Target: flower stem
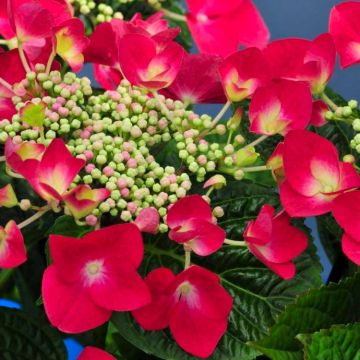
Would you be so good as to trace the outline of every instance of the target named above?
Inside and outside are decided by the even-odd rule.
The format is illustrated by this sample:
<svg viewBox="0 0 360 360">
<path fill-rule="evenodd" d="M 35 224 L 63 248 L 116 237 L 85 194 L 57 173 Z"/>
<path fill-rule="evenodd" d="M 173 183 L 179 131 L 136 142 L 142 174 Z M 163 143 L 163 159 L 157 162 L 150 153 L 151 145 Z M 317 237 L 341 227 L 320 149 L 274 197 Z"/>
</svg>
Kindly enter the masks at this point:
<svg viewBox="0 0 360 360">
<path fill-rule="evenodd" d="M 210 197 L 211 193 L 214 191 L 214 187 L 212 186 L 211 186 L 206 193 L 205 196 Z"/>
<path fill-rule="evenodd" d="M 8 167 L 6 165 L 6 171 L 7 175 L 9 175 L 11 177 L 20 179 L 24 179 L 24 177 L 19 174 L 18 174 L 14 172 Z"/>
<path fill-rule="evenodd" d="M 321 95 L 322 101 L 323 99 L 326 103 L 331 109 L 331 110 L 335 111 L 339 108 L 338 107 L 325 93 L 324 91 Z"/>
<path fill-rule="evenodd" d="M 51 67 L 56 56 L 56 51 L 53 49 L 49 57 L 46 67 L 46 71 L 45 71 L 48 76 L 51 70 Z"/>
<path fill-rule="evenodd" d="M 242 149 L 246 149 L 250 147 L 254 147 L 262 142 L 268 138 L 268 135 L 263 135 L 259 137 L 259 138 L 243 147 Z"/>
<path fill-rule="evenodd" d="M 243 247 L 247 247 L 247 245 L 245 241 L 239 241 L 227 239 L 225 239 L 224 243 L 230 245 L 238 246 Z"/>
<path fill-rule="evenodd" d="M 12 85 L 7 82 L 7 81 L 2 78 L 0 78 L 0 85 L 4 86 L 7 89 L 13 93 L 14 93 L 14 91 Z"/>
<path fill-rule="evenodd" d="M 227 101 L 224 105 L 223 107 L 214 119 L 213 118 L 212 124 L 212 128 L 221 120 L 224 115 L 231 105 L 231 102 L 229 101 Z"/>
<path fill-rule="evenodd" d="M 26 72 L 29 73 L 31 72 L 31 69 L 27 61 L 23 48 L 21 41 L 20 42 L 18 38 L 18 50 L 21 61 Z"/>
<path fill-rule="evenodd" d="M 265 171 L 272 170 L 265 165 L 261 165 L 263 166 L 259 166 L 249 167 L 241 168 L 242 171 L 247 172 L 254 172 Z"/>
<path fill-rule="evenodd" d="M 0 162 L 5 162 L 6 161 L 6 157 L 4 156 L 0 156 Z"/>
<path fill-rule="evenodd" d="M 5 39 L 0 39 L 0 45 L 6 45 L 7 46 L 8 45 L 8 41 Z"/>
<path fill-rule="evenodd" d="M 184 264 L 185 271 L 191 264 L 191 250 L 185 250 L 185 266 Z"/>
<path fill-rule="evenodd" d="M 40 210 L 30 217 L 19 224 L 18 223 L 18 228 L 21 229 L 29 225 L 34 222 L 40 218 L 47 212 L 52 209 L 51 208 L 50 206 L 44 206 L 44 207 L 40 209 Z"/>
<path fill-rule="evenodd" d="M 186 22 L 186 18 L 185 16 L 174 12 L 167 9 L 162 9 L 161 11 L 163 12 L 165 16 L 173 20 L 177 21 Z"/>
</svg>

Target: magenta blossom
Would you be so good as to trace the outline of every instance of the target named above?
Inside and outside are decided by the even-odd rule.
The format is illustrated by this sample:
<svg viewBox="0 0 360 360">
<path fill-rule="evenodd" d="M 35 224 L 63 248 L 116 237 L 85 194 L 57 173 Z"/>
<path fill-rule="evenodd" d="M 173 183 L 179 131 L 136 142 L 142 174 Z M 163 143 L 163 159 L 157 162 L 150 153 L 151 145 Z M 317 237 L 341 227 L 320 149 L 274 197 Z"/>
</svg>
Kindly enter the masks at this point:
<svg viewBox="0 0 360 360">
<path fill-rule="evenodd" d="M 192 266 L 175 277 L 170 269 L 164 268 L 158 268 L 150 273 L 145 280 L 151 290 L 152 302 L 148 305 L 132 312 L 135 319 L 145 330 L 160 330 L 169 327 L 172 334 L 178 345 L 186 351 L 198 357 L 205 358 L 212 354 L 218 342 L 227 330 L 227 320 L 233 304 L 232 298 L 220 284 L 218 275 L 198 266 Z"/>
<path fill-rule="evenodd" d="M 244 233 L 244 237 L 250 251 L 262 262 L 269 268 L 281 277 L 285 279 L 290 279 L 294 277 L 296 270 L 293 259 L 301 254 L 307 247 L 307 235 L 290 223 L 290 217 L 283 211 L 275 215 L 275 209 L 269 205 L 264 205 L 261 210 L 256 220 L 250 221 Z"/>
<path fill-rule="evenodd" d="M 137 227 L 132 224 L 121 224 L 100 229 L 89 233 L 82 238 L 74 238 L 56 235 L 49 235 L 50 253 L 53 263 L 46 270 L 43 277 L 42 290 L 45 309 L 51 323 L 62 331 L 69 333 L 78 333 L 92 329 L 108 321 L 113 311 L 130 311 L 146 305 L 150 300 L 150 294 L 144 282 L 136 271 L 143 259 L 143 244 L 141 234 Z"/>
<path fill-rule="evenodd" d="M 169 209 L 166 221 L 171 230 L 169 233 L 169 238 L 181 244 L 185 244 L 193 250 L 197 255 L 206 256 L 218 250 L 224 242 L 225 238 L 225 231 L 212 222 L 212 212 L 208 203 L 198 195 L 190 195 L 179 200 Z"/>
</svg>

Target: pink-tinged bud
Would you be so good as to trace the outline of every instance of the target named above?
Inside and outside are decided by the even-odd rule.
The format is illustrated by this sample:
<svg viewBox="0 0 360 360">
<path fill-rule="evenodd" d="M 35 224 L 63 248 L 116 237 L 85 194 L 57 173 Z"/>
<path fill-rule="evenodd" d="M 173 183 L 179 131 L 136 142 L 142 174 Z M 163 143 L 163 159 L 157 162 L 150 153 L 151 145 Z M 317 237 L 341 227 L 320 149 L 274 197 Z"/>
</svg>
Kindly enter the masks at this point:
<svg viewBox="0 0 360 360">
<path fill-rule="evenodd" d="M 166 119 L 162 119 L 160 120 L 159 120 L 158 124 L 159 128 L 163 130 L 164 129 L 168 126 L 168 121 Z"/>
<path fill-rule="evenodd" d="M 60 96 L 60 97 L 57 98 L 56 103 L 60 104 L 61 106 L 65 105 L 65 104 L 67 100 L 65 98 Z"/>
<path fill-rule="evenodd" d="M 146 130 L 146 132 L 150 135 L 155 135 L 157 131 L 156 129 L 157 128 L 153 126 L 149 126 Z"/>
<path fill-rule="evenodd" d="M 52 105 L 52 110 L 57 112 L 60 108 L 61 106 L 61 104 L 57 102 Z"/>
<path fill-rule="evenodd" d="M 126 186 L 128 185 L 126 180 L 122 178 L 121 178 L 117 180 L 117 186 L 121 189 L 128 187 Z"/>
<path fill-rule="evenodd" d="M 21 144 L 23 141 L 20 135 L 17 135 L 12 138 L 14 144 Z"/>
<path fill-rule="evenodd" d="M 193 138 L 194 135 L 192 130 L 188 130 L 184 132 L 184 137 L 187 138 Z"/>
<path fill-rule="evenodd" d="M 156 234 L 158 230 L 160 219 L 159 213 L 158 212 L 155 208 L 151 207 L 150 208 L 146 208 L 140 211 L 139 215 L 136 218 L 134 222 L 142 232 L 153 234 Z"/>
<path fill-rule="evenodd" d="M 116 110 L 119 112 L 121 112 L 126 109 L 126 105 L 122 103 L 118 105 L 117 104 Z"/>
<path fill-rule="evenodd" d="M 80 154 L 75 157 L 78 159 L 80 159 L 85 161 L 85 163 L 87 159 L 85 155 L 84 154 Z"/>
<path fill-rule="evenodd" d="M 198 156 L 197 160 L 198 164 L 202 166 L 205 165 L 206 165 L 207 161 L 207 159 L 205 155 L 202 155 Z"/>
<path fill-rule="evenodd" d="M 164 192 L 161 192 L 160 191 L 159 196 L 162 200 L 167 201 L 169 195 L 168 194 Z"/>
<path fill-rule="evenodd" d="M 127 205 L 127 209 L 133 214 L 137 209 L 137 204 L 133 202 L 129 202 Z"/>
<path fill-rule="evenodd" d="M 120 193 L 122 197 L 126 198 L 128 197 L 130 193 L 129 189 L 125 188 L 124 188 L 122 189 L 121 189 Z"/>
<path fill-rule="evenodd" d="M 114 169 L 112 167 L 108 166 L 106 166 L 103 170 L 103 174 L 107 176 L 108 177 L 112 176 L 114 173 Z"/>
<path fill-rule="evenodd" d="M 11 184 L 7 184 L 5 187 L 1 188 L 0 189 L 0 207 L 4 207 L 9 208 L 16 206 L 18 203 L 18 201 L 15 193 Z"/>
<path fill-rule="evenodd" d="M 57 122 L 59 119 L 59 114 L 55 112 L 52 112 L 49 117 L 50 121 L 55 122 Z"/>
<path fill-rule="evenodd" d="M 96 216 L 92 215 L 88 215 L 85 219 L 86 223 L 90 226 L 94 226 L 96 225 L 98 220 Z"/>
<path fill-rule="evenodd" d="M 136 168 L 137 166 L 137 161 L 135 159 L 131 158 L 127 161 L 127 167 L 130 168 Z"/>
<path fill-rule="evenodd" d="M 67 117 L 69 114 L 69 109 L 68 109 L 64 107 L 60 107 L 58 111 L 59 114 L 63 117 Z"/>
<path fill-rule="evenodd" d="M 95 164 L 87 164 L 85 167 L 85 169 L 86 173 L 90 174 L 96 167 L 95 168 Z"/>
<path fill-rule="evenodd" d="M 168 178 L 171 184 L 172 183 L 176 183 L 177 181 L 177 176 L 174 174 L 172 174 L 168 176 Z"/>
<path fill-rule="evenodd" d="M 220 189 L 225 186 L 226 186 L 226 180 L 224 176 L 217 174 L 219 175 L 215 175 L 210 178 L 204 183 L 203 188 L 213 187 L 216 189 Z"/>
<path fill-rule="evenodd" d="M 208 145 L 208 141 L 207 141 L 203 139 L 202 138 L 199 142 L 199 144 L 201 144 Z"/>
<path fill-rule="evenodd" d="M 164 187 L 168 187 L 170 185 L 170 181 L 169 181 L 168 177 L 165 177 L 161 179 L 160 182 L 161 186 Z"/>
<path fill-rule="evenodd" d="M 80 137 L 83 139 L 89 139 L 91 135 L 91 132 L 87 131 L 89 130 L 85 130 L 81 132 Z"/>
<path fill-rule="evenodd" d="M 125 161 L 129 160 L 131 156 L 130 155 L 127 151 L 124 151 L 121 153 L 123 158 Z"/>
<path fill-rule="evenodd" d="M 188 180 L 186 180 L 181 183 L 181 187 L 188 191 L 189 190 L 190 190 L 192 185 L 190 181 Z"/>
<path fill-rule="evenodd" d="M 122 146 L 123 150 L 128 152 L 132 152 L 134 147 L 133 146 L 132 144 L 128 142 L 124 142 Z"/>
<path fill-rule="evenodd" d="M 111 207 L 109 208 L 114 208 L 116 205 L 115 201 L 111 198 L 108 198 L 106 201 L 106 203 Z"/>
<path fill-rule="evenodd" d="M 94 155 L 92 151 L 90 150 L 86 150 L 85 149 L 84 154 L 87 160 L 89 160 L 93 159 Z"/>
</svg>

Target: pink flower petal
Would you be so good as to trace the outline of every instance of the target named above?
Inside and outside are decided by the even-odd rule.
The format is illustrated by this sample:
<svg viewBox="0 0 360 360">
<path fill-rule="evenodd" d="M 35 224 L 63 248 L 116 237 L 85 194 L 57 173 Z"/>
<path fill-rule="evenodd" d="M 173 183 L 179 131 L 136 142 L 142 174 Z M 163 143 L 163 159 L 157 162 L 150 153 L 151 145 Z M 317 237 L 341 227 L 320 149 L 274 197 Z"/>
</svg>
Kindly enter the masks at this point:
<svg viewBox="0 0 360 360">
<path fill-rule="evenodd" d="M 14 221 L 10 220 L 3 229 L 0 225 L 0 268 L 13 268 L 18 266 L 25 262 L 27 258 L 26 250 L 23 236 L 20 230 Z"/>
<path fill-rule="evenodd" d="M 175 279 L 173 272 L 169 269 L 165 268 L 157 268 L 148 274 L 148 275 L 145 279 L 146 284 L 148 285 L 151 292 L 152 300 L 150 304 L 131 312 L 136 321 L 146 330 L 160 330 L 169 326 L 170 308 L 172 304 L 171 294 L 169 288 Z"/>
<path fill-rule="evenodd" d="M 335 218 L 337 222 L 344 230 L 349 236 L 355 240 L 360 241 L 360 224 L 359 220 L 360 212 L 360 190 L 355 190 L 357 191 L 352 191 L 342 194 L 335 199 L 333 203 L 332 211 Z"/>
<path fill-rule="evenodd" d="M 199 195 L 189 195 L 179 200 L 172 206 L 168 212 L 166 221 L 170 228 L 174 228 L 182 225 L 189 220 L 194 218 L 197 219 L 202 219 L 211 222 L 212 220 L 212 212 L 210 207 L 208 203 Z"/>
<path fill-rule="evenodd" d="M 280 199 L 283 206 L 286 211 L 290 216 L 295 217 L 300 217 L 315 216 L 324 214 L 330 212 L 332 208 L 332 201 L 335 199 L 336 195 L 328 195 L 324 194 L 310 195 L 309 196 L 303 195 L 291 186 L 288 180 L 285 180 L 280 187 Z"/>
<path fill-rule="evenodd" d="M 284 167 L 287 180 L 293 189 L 306 196 L 311 196 L 321 192 L 333 192 L 338 190 L 340 175 L 338 155 L 337 150 L 331 142 L 317 134 L 303 130 L 291 131 L 285 138 L 284 147 Z"/>
<path fill-rule="evenodd" d="M 250 48 L 236 52 L 228 57 L 227 57 L 219 67 L 222 83 L 227 97 L 230 101 L 237 102 L 249 97 L 253 95 L 257 88 L 266 85 L 270 82 L 270 71 L 267 63 L 261 51 L 257 48 Z"/>
<path fill-rule="evenodd" d="M 167 96 L 190 104 L 203 103 L 224 103 L 226 100 L 218 72 L 218 66 L 221 62 L 221 58 L 213 55 L 199 54 L 187 54 L 186 52 L 180 70 L 174 82 L 162 92 Z M 203 69 L 207 69 L 207 71 L 203 71 Z"/>
<path fill-rule="evenodd" d="M 111 355 L 103 350 L 94 347 L 88 346 L 84 348 L 84 349 L 79 356 L 77 360 L 116 360 L 116 358 Z"/>
<path fill-rule="evenodd" d="M 345 255 L 353 262 L 359 266 L 360 266 L 360 242 L 356 241 L 348 235 L 345 232 L 342 238 L 342 249 Z"/>
<path fill-rule="evenodd" d="M 197 46 L 202 53 L 214 54 L 223 56 L 227 56 L 238 50 L 241 45 L 248 47 L 253 46 L 261 48 L 265 46 L 269 38 L 269 32 L 264 22 L 256 8 L 250 0 L 235 0 L 220 3 L 215 1 L 195 0 L 187 0 L 189 11 L 187 18 L 187 23 Z"/>
<path fill-rule="evenodd" d="M 144 232 L 152 234 L 156 234 L 158 230 L 160 220 L 160 216 L 158 211 L 155 208 L 151 207 L 149 208 L 144 208 L 139 214 L 134 221 L 135 225 L 137 225 L 141 232 Z"/>
<path fill-rule="evenodd" d="M 360 3 L 353 1 L 348 1 L 337 5 L 333 8 L 330 14 L 329 27 L 329 31 L 333 37 L 337 51 L 340 56 L 340 64 L 342 68 L 345 68 L 360 62 L 360 28 L 358 24 L 358 19 L 360 12 Z"/>
<path fill-rule="evenodd" d="M 250 131 L 260 134 L 269 135 L 280 134 L 284 135 L 294 129 L 304 129 L 308 124 L 310 120 L 312 108 L 312 99 L 309 87 L 304 83 L 287 80 L 279 80 L 266 87 L 258 88 L 253 96 L 249 109 Z"/>
<path fill-rule="evenodd" d="M 129 311 L 140 308 L 148 304 L 151 300 L 150 293 L 144 281 L 134 269 L 129 268 L 127 263 L 122 264 L 117 260 L 115 261 L 105 260 L 104 267 L 105 271 L 104 280 L 94 283 L 89 290 L 91 297 L 96 304 L 106 309 L 117 311 Z"/>
<path fill-rule="evenodd" d="M 78 286 L 77 282 L 71 285 L 60 280 L 58 273 L 53 264 L 44 271 L 42 286 L 42 293 L 45 311 L 52 325 L 56 327 L 61 331 L 67 333 L 80 333 L 92 329 L 101 325 L 110 319 L 111 311 L 98 306 L 93 301 L 86 290 Z"/>
</svg>

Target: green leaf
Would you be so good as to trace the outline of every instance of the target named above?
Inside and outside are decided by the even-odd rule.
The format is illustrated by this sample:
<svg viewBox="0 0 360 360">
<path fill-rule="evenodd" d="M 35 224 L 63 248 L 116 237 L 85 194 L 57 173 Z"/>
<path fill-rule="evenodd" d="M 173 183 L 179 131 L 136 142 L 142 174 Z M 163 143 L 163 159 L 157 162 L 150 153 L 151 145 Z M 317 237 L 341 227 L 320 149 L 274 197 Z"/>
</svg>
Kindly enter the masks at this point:
<svg viewBox="0 0 360 360">
<path fill-rule="evenodd" d="M 73 237 L 81 237 L 85 235 L 89 232 L 93 230 L 93 227 L 85 225 L 86 226 L 81 226 L 77 224 L 72 216 L 71 216 L 64 215 L 57 218 L 53 226 L 49 229 L 48 234 L 53 234 L 66 236 Z"/>
<path fill-rule="evenodd" d="M 305 360 L 360 360 L 360 323 L 353 324 L 342 326 L 334 326 L 329 329 L 322 330 L 311 335 L 305 334 L 298 335 L 297 338 L 304 344 Z"/>
<path fill-rule="evenodd" d="M 360 320 L 360 309 L 358 301 L 360 294 L 360 273 L 357 273 L 354 277 L 348 278 L 342 281 L 338 284 L 333 283 L 327 286 L 324 286 L 319 289 L 313 289 L 297 298 L 295 303 L 287 306 L 285 312 L 279 316 L 276 323 L 270 330 L 270 334 L 259 341 L 251 343 L 254 347 L 274 360 L 298 360 L 303 359 L 303 353 L 301 344 L 296 338 L 297 334 L 308 333 L 312 333 L 324 328 L 328 328 L 334 324 L 343 324 Z"/>
<path fill-rule="evenodd" d="M 22 121 L 29 125 L 33 127 L 42 127 L 46 116 L 45 115 L 46 104 L 42 102 L 41 102 L 37 104 L 34 103 L 29 101 L 20 109 L 20 116 Z"/>
<path fill-rule="evenodd" d="M 0 308 L 0 352 L 2 360 L 61 360 L 67 359 L 67 353 L 60 335 L 55 329 L 47 325 L 40 323 L 38 319 L 33 319 L 21 311 L 5 308 Z"/>
<path fill-rule="evenodd" d="M 203 258 L 192 256 L 192 262 L 210 269 L 219 275 L 223 286 L 227 289 L 234 299 L 234 306 L 229 318 L 228 332 L 221 340 L 215 352 L 209 359 L 214 360 L 248 360 L 253 359 L 260 353 L 247 345 L 246 342 L 258 340 L 266 335 L 269 327 L 273 325 L 278 314 L 282 312 L 287 304 L 291 303 L 298 294 L 321 285 L 320 273 L 321 266 L 312 246 L 301 256 L 296 261 L 298 274 L 292 281 L 285 281 L 270 271 L 245 249 L 227 245 L 211 256 Z M 264 203 L 278 205 L 278 196 L 272 189 L 247 182 L 230 182 L 226 188 L 217 193 L 213 205 L 220 205 L 225 208 L 226 218 L 221 220 L 220 225 L 235 239 L 239 239 L 248 220 L 254 218 Z M 148 332 L 141 329 L 135 322 L 129 314 L 117 313 L 113 317 L 113 321 L 122 337 L 146 353 L 155 355 L 162 359 L 184 360 L 195 359 L 184 352 L 175 344 L 168 331 Z M 146 256 L 143 263 L 142 271 L 144 275 L 156 268 L 162 266 L 170 267 L 177 273 L 183 269 L 183 258 L 182 251 L 178 252 L 179 247 L 172 246 L 166 238 L 151 239 L 146 245 Z"/>
</svg>

